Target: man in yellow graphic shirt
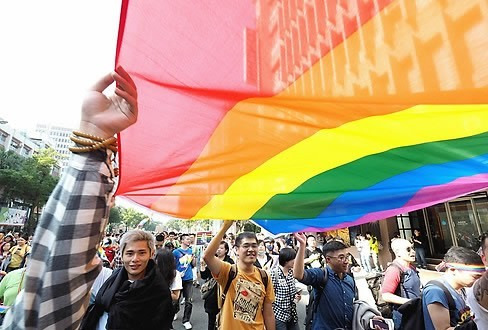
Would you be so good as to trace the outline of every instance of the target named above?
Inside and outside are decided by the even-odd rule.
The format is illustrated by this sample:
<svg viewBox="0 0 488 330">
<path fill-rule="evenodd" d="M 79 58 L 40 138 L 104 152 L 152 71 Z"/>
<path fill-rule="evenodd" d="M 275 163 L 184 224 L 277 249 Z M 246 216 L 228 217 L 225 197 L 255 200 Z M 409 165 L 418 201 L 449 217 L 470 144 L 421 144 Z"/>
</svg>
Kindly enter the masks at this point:
<svg viewBox="0 0 488 330">
<path fill-rule="evenodd" d="M 273 287 L 270 276 L 268 274 L 254 266 L 258 248 L 258 241 L 254 233 L 245 232 L 238 235 L 235 242 L 238 258 L 235 277 L 231 281 L 221 310 L 220 321 L 220 329 L 247 330 L 275 329 L 275 320 L 272 305 L 275 299 Z M 212 240 L 204 253 L 203 257 L 208 267 L 219 284 L 223 291 L 228 281 L 232 266 L 218 259 L 215 254 L 225 233 L 232 226 L 232 221 L 225 221 L 223 226 L 219 232 Z"/>
</svg>

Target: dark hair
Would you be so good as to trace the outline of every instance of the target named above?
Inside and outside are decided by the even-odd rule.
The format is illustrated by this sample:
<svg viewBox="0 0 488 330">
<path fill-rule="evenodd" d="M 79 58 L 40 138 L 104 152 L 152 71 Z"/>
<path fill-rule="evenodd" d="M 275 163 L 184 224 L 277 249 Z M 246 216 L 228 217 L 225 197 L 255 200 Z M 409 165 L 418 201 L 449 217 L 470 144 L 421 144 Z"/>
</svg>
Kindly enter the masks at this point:
<svg viewBox="0 0 488 330">
<path fill-rule="evenodd" d="M 164 248 L 171 250 L 171 251 L 175 249 L 175 247 L 173 243 L 171 242 L 166 242 L 164 246 Z"/>
<path fill-rule="evenodd" d="M 228 243 L 224 241 L 222 241 L 218 244 L 220 245 L 224 245 L 224 249 L 226 250 L 226 254 L 228 253 L 230 249 Z"/>
<path fill-rule="evenodd" d="M 180 241 L 184 239 L 185 237 L 189 237 L 190 235 L 185 233 L 181 235 L 179 239 L 180 239 Z"/>
<path fill-rule="evenodd" d="M 168 235 L 171 235 L 176 236 L 176 233 L 172 231 L 171 232 L 170 231 Z"/>
<path fill-rule="evenodd" d="M 29 235 L 25 234 L 23 234 L 18 237 L 21 238 L 22 238 L 27 241 L 29 240 Z"/>
<path fill-rule="evenodd" d="M 481 258 L 476 252 L 464 247 L 452 246 L 446 253 L 443 260 L 447 263 L 457 263 L 473 265 L 484 265 Z"/>
<path fill-rule="evenodd" d="M 163 234 L 158 234 L 157 236 L 156 234 L 156 238 L 155 236 L 157 242 L 163 242 L 165 238 Z"/>
<path fill-rule="evenodd" d="M 160 249 L 157 253 L 155 259 L 159 270 L 163 276 L 167 283 L 169 287 L 174 279 L 176 275 L 176 268 L 175 259 L 173 254 L 170 250 L 166 249 Z"/>
<path fill-rule="evenodd" d="M 316 238 L 313 234 L 309 234 L 308 236 L 307 234 L 307 239 L 311 237 L 315 238 L 316 240 Z"/>
<path fill-rule="evenodd" d="M 294 249 L 290 248 L 284 248 L 280 250 L 279 255 L 279 263 L 282 267 L 283 266 L 289 261 L 295 259 L 296 255 L 296 251 Z"/>
<path fill-rule="evenodd" d="M 332 240 L 324 245 L 323 248 L 323 255 L 328 257 L 329 253 L 341 250 L 347 249 L 347 246 L 343 243 L 339 241 Z"/>
<path fill-rule="evenodd" d="M 236 237 L 235 242 L 235 246 L 239 247 L 243 239 L 254 239 L 258 244 L 258 240 L 256 234 L 252 232 L 242 232 Z"/>
</svg>

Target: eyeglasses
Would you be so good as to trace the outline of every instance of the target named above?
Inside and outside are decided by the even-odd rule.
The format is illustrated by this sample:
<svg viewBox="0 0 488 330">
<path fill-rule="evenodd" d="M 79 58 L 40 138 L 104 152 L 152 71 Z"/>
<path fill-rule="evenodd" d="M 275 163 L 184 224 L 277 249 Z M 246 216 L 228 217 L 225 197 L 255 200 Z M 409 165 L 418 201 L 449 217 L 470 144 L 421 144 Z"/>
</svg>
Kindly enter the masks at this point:
<svg viewBox="0 0 488 330">
<path fill-rule="evenodd" d="M 331 258 L 335 258 L 339 260 L 340 262 L 344 262 L 344 261 L 348 260 L 346 255 L 341 255 L 337 256 L 325 256 Z"/>
<path fill-rule="evenodd" d="M 258 244 L 254 243 L 256 244 L 243 244 L 238 247 L 242 247 L 243 249 L 247 249 L 251 248 L 254 249 L 258 249 Z"/>
</svg>

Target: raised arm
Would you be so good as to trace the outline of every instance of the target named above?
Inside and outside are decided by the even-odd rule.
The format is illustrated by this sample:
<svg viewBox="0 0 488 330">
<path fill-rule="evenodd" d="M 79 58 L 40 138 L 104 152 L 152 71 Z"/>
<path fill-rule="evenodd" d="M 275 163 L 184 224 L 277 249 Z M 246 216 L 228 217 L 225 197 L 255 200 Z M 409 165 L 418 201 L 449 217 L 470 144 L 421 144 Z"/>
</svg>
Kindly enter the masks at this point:
<svg viewBox="0 0 488 330">
<path fill-rule="evenodd" d="M 232 225 L 234 221 L 224 221 L 224 222 L 220 230 L 216 236 L 214 236 L 203 254 L 203 258 L 209 269 L 214 275 L 218 276 L 220 272 L 221 264 L 222 263 L 215 255 L 224 235 L 227 231 Z"/>
<path fill-rule="evenodd" d="M 68 168 L 51 195 L 35 232 L 31 257 L 26 273 L 24 294 L 19 295 L 15 304 L 7 314 L 2 329 L 44 329 L 48 328 L 65 329 L 73 329 L 78 327 L 87 306 L 89 291 L 101 268 L 101 262 L 96 256 L 96 248 L 108 219 L 110 196 L 113 186 L 110 155 L 105 149 L 72 155 Z M 90 90 L 84 100 L 79 132 L 104 139 L 110 138 L 137 121 L 137 93 L 135 84 L 125 70 L 120 67 L 113 72 L 100 79 Z M 115 81 L 117 85 L 114 95 L 107 97 L 102 92 Z"/>
<path fill-rule="evenodd" d="M 295 261 L 293 271 L 294 277 L 299 281 L 303 280 L 304 274 L 304 260 L 306 241 L 306 236 L 302 233 L 295 233 L 294 235 L 298 243 L 298 250 Z"/>
</svg>

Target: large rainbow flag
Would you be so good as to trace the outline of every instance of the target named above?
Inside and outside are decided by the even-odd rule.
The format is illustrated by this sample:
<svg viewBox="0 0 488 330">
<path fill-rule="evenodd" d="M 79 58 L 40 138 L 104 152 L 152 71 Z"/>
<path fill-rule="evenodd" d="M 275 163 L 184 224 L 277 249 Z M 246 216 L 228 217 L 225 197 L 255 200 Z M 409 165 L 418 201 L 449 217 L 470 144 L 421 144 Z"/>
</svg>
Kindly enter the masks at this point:
<svg viewBox="0 0 488 330">
<path fill-rule="evenodd" d="M 192 219 L 252 219 L 272 232 L 313 231 L 343 227 L 381 219 L 424 207 L 488 187 L 488 2 L 484 0 L 451 1 L 447 0 L 281 0 L 133 1 L 123 0 L 116 63 L 123 65 L 135 78 L 140 97 L 140 120 L 120 136 L 121 175 L 117 194 L 150 208 L 176 217 Z"/>
</svg>

